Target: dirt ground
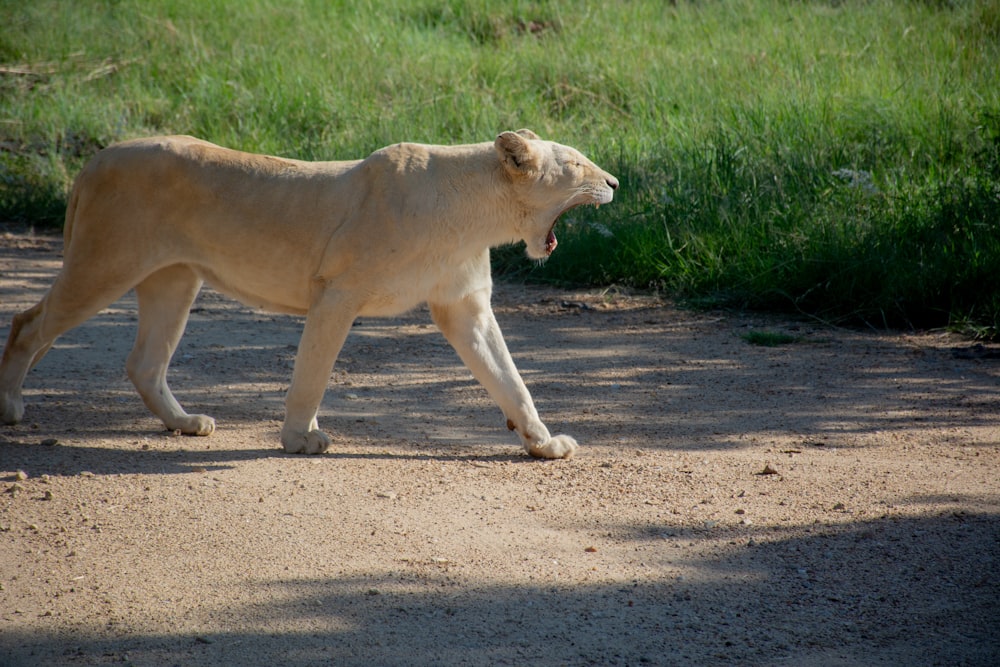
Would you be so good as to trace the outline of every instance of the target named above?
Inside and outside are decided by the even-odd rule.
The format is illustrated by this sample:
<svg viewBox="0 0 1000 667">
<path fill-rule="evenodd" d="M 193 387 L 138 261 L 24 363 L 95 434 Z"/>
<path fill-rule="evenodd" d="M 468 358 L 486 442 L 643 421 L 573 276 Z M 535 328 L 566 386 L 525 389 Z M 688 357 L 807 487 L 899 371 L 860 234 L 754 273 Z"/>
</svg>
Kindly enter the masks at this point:
<svg viewBox="0 0 1000 667">
<path fill-rule="evenodd" d="M 572 461 L 539 462 L 524 455 L 495 407 L 422 311 L 391 320 L 362 319 L 354 329 L 332 376 L 320 420 L 335 442 L 325 456 L 289 456 L 279 449 L 278 435 L 301 319 L 253 311 L 206 290 L 199 299 L 172 368 L 171 383 L 183 404 L 216 417 L 219 429 L 210 438 L 175 437 L 147 412 L 125 376 L 124 361 L 135 331 L 132 295 L 62 339 L 26 380 L 26 422 L 0 428 L 0 665 L 754 665 L 758 666 L 1000 665 L 1000 361 L 998 351 L 940 332 L 916 334 L 846 331 L 804 321 L 679 310 L 650 297 L 500 285 L 494 303 L 513 354 L 550 430 L 577 436 L 582 450 Z M 58 239 L 0 232 L 0 335 L 5 341 L 12 314 L 38 301 L 60 265 Z M 742 336 L 753 331 L 788 333 L 798 342 L 777 347 L 751 346 Z"/>
</svg>

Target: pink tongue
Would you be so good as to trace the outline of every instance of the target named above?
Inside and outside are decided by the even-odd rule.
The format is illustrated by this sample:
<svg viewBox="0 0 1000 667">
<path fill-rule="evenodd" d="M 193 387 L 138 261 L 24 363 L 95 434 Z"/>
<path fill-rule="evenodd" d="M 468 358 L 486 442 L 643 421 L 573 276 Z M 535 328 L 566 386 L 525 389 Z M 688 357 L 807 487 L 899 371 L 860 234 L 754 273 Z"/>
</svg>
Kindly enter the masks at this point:
<svg viewBox="0 0 1000 667">
<path fill-rule="evenodd" d="M 546 251 L 549 253 L 553 252 L 557 246 L 558 242 L 554 233 L 551 229 L 547 235 L 546 242 Z"/>
</svg>

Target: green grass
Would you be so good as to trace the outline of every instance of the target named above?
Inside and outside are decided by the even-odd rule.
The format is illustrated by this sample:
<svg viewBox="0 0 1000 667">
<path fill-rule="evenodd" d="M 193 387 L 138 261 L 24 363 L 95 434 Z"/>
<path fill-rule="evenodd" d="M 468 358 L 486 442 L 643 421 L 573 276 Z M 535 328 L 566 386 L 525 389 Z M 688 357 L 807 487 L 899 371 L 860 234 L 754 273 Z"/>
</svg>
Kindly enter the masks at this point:
<svg viewBox="0 0 1000 667">
<path fill-rule="evenodd" d="M 122 138 L 163 133 L 190 133 L 230 146 L 309 159 L 354 158 L 399 139 L 446 143 L 487 140 L 503 129 L 529 127 L 550 138 L 579 147 L 619 177 L 623 184 L 612 206 L 574 211 L 559 229 L 560 249 L 543 267 L 526 262 L 517 248 L 494 253 L 498 272 L 531 280 L 655 288 L 689 304 L 796 311 L 834 322 L 896 327 L 959 327 L 986 338 L 1000 333 L 1000 0 L 681 2 L 490 2 L 486 0 L 356 3 L 321 0 L 80 0 L 76 2 L 0 0 L 0 219 L 58 225 L 70 179 L 96 149 Z"/>
</svg>

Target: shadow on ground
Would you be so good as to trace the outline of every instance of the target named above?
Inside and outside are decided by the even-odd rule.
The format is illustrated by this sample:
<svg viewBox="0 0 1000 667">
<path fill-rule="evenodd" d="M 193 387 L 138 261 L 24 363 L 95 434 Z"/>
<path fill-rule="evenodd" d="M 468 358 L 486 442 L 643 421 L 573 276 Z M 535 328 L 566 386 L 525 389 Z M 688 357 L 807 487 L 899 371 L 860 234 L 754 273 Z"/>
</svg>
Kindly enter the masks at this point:
<svg viewBox="0 0 1000 667">
<path fill-rule="evenodd" d="M 448 572 L 447 565 L 402 564 L 400 570 L 366 577 L 247 583 L 244 597 L 269 601 L 214 614 L 254 620 L 228 632 L 147 635 L 126 627 L 109 627 L 110 638 L 95 639 L 86 635 L 34 633 L 27 637 L 0 630 L 6 666 L 98 664 L 170 665 L 242 665 L 252 655 L 254 664 L 311 665 L 369 665 L 375 655 L 380 665 L 837 665 L 982 666 L 1000 664 L 1000 516 L 949 514 L 927 518 L 876 521 L 766 536 L 757 542 L 738 541 L 722 557 L 699 559 L 697 575 L 677 579 L 574 586 L 478 586 Z M 670 559 L 670 540 L 698 541 L 699 536 L 665 537 L 637 529 L 633 540 L 664 540 L 663 558 Z M 863 581 L 862 593 L 847 598 L 842 591 L 845 577 Z M 910 624 L 932 629 L 913 637 Z M 942 539 L 918 540 L 932 533 Z M 713 656 L 707 663 L 692 656 Z"/>
<path fill-rule="evenodd" d="M 383 665 L 843 665 L 1000 665 L 1000 515 L 948 509 L 950 497 L 935 514 L 761 530 L 619 525 L 614 533 L 636 548 L 655 541 L 658 574 L 675 570 L 684 574 L 578 584 L 484 584 L 446 562 L 402 563 L 362 578 L 336 577 L 242 582 L 219 599 L 236 601 L 220 607 L 209 590 L 200 601 L 214 631 L 147 632 L 139 612 L 99 630 L 81 630 L 48 616 L 17 624 L 31 632 L 0 626 L 0 665 L 244 665 L 371 665 L 373 655 Z M 568 431 L 596 450 L 730 451 L 753 445 L 755 439 L 780 438 L 839 448 L 865 448 L 872 434 L 922 432 L 972 448 L 994 447 L 1000 416 L 997 360 L 956 357 L 947 349 L 909 345 L 901 336 L 881 337 L 798 326 L 799 344 L 778 348 L 750 347 L 738 334 L 754 322 L 662 309 L 623 312 L 579 309 L 552 318 L 553 307 L 507 308 L 498 316 L 519 367 L 552 431 Z M 228 440 L 170 437 L 146 410 L 124 376 L 124 360 L 135 333 L 132 297 L 64 337 L 28 378 L 26 423 L 0 429 L 0 469 L 40 475 L 157 475 L 216 470 L 283 454 L 276 441 L 302 320 L 228 306 L 210 292 L 201 298 L 172 367 L 171 384 L 190 410 L 214 415 Z M 352 331 L 331 380 L 320 423 L 336 437 L 331 457 L 525 461 L 487 395 L 472 379 L 422 311 L 390 321 L 365 320 Z M 6 337 L 12 300 L 0 304 L 0 341 Z M 239 439 L 262 421 L 269 438 Z M 41 289 L 45 271 L 28 276 L 30 290 Z M 509 443 L 503 454 L 474 447 Z M 2 283 L 0 298 L 21 298 Z"/>
<path fill-rule="evenodd" d="M 587 311 L 553 319 L 545 311 L 519 321 L 506 332 L 509 346 L 542 414 L 554 432 L 570 431 L 582 442 L 595 445 L 617 444 L 625 425 L 633 443 L 649 448 L 728 449 L 747 446 L 754 434 L 784 434 L 839 447 L 862 447 L 868 434 L 923 429 L 1000 428 L 1000 359 L 961 357 L 946 349 L 913 346 L 900 336 L 875 336 L 800 327 L 800 344 L 766 349 L 748 344 L 738 335 L 753 326 L 696 314 L 652 309 L 637 313 Z M 397 441 L 436 439 L 443 444 L 514 442 L 503 431 L 499 412 L 422 311 L 391 320 L 362 320 L 355 326 L 336 365 L 321 412 L 321 427 L 350 441 L 384 437 Z M 239 308 L 210 291 L 202 296 L 171 366 L 170 384 L 188 411 L 212 414 L 222 430 L 265 421 L 279 428 L 302 320 Z M 114 438 L 157 435 L 161 424 L 147 412 L 125 376 L 123 364 L 135 332 L 134 312 L 131 295 L 107 312 L 65 335 L 26 380 L 26 426 L 0 429 L 0 437 L 22 442 L 78 437 Z M 60 422 L 74 425 L 57 432 L 46 425 Z M 607 347 L 608 336 L 615 335 L 614 348 Z"/>
</svg>

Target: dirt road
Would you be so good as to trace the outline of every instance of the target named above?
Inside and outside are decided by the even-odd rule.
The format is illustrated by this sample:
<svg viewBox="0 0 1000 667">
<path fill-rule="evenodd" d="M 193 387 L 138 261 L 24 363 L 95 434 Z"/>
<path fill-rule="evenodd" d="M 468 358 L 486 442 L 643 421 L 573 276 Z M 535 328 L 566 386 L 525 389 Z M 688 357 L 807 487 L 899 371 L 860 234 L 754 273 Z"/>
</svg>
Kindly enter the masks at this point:
<svg viewBox="0 0 1000 667">
<path fill-rule="evenodd" d="M 912 335 L 846 331 L 786 320 L 680 311 L 651 298 L 501 286 L 494 301 L 508 343 L 549 428 L 577 436 L 583 450 L 571 461 L 543 462 L 523 456 L 499 413 L 422 311 L 392 320 L 363 320 L 354 328 L 332 377 L 320 420 L 335 442 L 326 456 L 288 456 L 278 449 L 278 432 L 301 320 L 246 309 L 209 291 L 201 295 L 172 369 L 171 384 L 187 408 L 215 416 L 220 428 L 209 438 L 174 437 L 147 412 L 123 372 L 136 321 L 132 296 L 63 338 L 27 379 L 25 424 L 0 427 L 0 665 L 770 665 L 1000 665 L 1000 364 L 995 350 L 939 333 Z M 0 238 L 0 335 L 5 341 L 12 314 L 36 302 L 59 267 L 59 240 L 10 234 Z M 750 345 L 740 336 L 752 331 L 791 333 L 798 342 L 773 348 Z"/>
</svg>

